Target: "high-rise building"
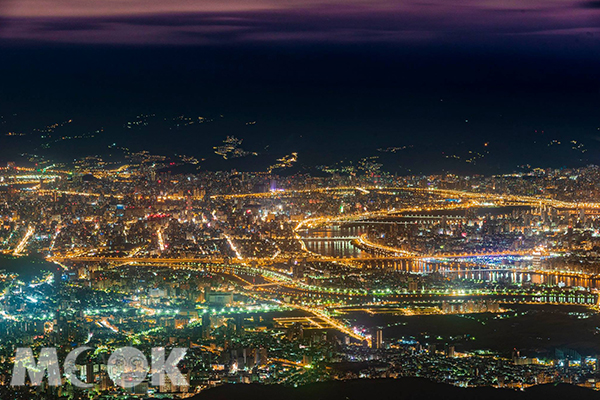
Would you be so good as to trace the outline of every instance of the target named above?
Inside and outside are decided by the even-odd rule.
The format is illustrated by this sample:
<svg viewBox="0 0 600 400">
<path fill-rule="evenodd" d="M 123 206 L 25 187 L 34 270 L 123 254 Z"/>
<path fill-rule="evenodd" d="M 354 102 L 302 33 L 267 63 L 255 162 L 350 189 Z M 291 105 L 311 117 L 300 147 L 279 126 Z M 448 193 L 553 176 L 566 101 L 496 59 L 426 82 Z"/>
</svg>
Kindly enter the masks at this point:
<svg viewBox="0 0 600 400">
<path fill-rule="evenodd" d="M 303 338 L 303 332 L 304 330 L 302 324 L 298 322 L 296 322 L 289 327 L 287 331 L 287 336 L 288 340 L 302 340 Z"/>
<path fill-rule="evenodd" d="M 373 347 L 377 349 L 379 349 L 383 348 L 383 333 L 381 329 L 376 330 L 375 339 L 373 342 Z"/>
<path fill-rule="evenodd" d="M 408 290 L 411 292 L 416 292 L 418 289 L 418 282 L 412 279 L 410 279 L 408 283 Z"/>
<path fill-rule="evenodd" d="M 533 256 L 532 265 L 535 270 L 540 269 L 541 265 L 541 255 L 539 252 L 535 252 Z"/>
<path fill-rule="evenodd" d="M 206 339 L 210 337 L 211 323 L 210 316 L 207 312 L 202 315 L 202 338 Z"/>
</svg>

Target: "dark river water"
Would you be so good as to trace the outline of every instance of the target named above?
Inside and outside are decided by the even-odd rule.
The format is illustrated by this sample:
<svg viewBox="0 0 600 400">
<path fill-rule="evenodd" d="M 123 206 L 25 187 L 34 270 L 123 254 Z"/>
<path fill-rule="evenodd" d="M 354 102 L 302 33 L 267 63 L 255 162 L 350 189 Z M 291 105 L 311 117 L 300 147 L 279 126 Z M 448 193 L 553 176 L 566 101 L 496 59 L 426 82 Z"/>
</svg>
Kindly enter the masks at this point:
<svg viewBox="0 0 600 400">
<path fill-rule="evenodd" d="M 473 263 L 457 262 L 447 263 L 421 260 L 417 261 L 406 260 L 381 262 L 379 266 L 414 273 L 430 273 L 437 272 L 454 278 L 480 281 L 542 284 L 554 286 L 600 288 L 600 277 L 592 279 L 570 275 L 550 272 L 546 273 L 538 273 L 503 265 L 499 260 L 489 260 L 485 262 L 479 261 L 474 268 Z M 355 224 L 344 226 L 334 226 L 308 230 L 301 233 L 306 247 L 309 251 L 326 256 L 337 257 L 350 257 L 354 258 L 369 257 L 372 255 L 352 245 L 352 241 L 367 231 L 369 222 L 362 224 Z M 516 207 L 481 209 L 480 212 L 485 213 L 493 211 L 500 213 L 512 212 Z M 459 211 L 464 214 L 464 209 Z"/>
</svg>

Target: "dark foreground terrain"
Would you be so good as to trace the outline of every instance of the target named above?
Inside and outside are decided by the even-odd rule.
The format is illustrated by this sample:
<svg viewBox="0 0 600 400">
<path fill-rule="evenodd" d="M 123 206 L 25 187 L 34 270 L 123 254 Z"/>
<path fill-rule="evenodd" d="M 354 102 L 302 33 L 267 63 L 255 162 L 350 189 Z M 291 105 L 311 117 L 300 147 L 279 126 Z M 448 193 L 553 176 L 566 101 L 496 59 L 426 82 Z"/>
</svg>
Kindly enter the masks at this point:
<svg viewBox="0 0 600 400">
<path fill-rule="evenodd" d="M 575 399 L 579 400 L 600 399 L 600 392 L 566 384 L 539 385 L 523 391 L 507 389 L 481 388 L 471 388 L 467 389 L 433 382 L 426 379 L 416 378 L 398 379 L 358 380 L 339 382 L 328 382 L 312 384 L 296 388 L 273 385 L 226 385 L 205 391 L 192 398 L 196 400 L 233 400 L 237 399 L 252 400 L 278 399 L 293 400 L 339 400 L 390 399 L 423 400 L 437 399 L 444 400 L 520 400 Z"/>
</svg>

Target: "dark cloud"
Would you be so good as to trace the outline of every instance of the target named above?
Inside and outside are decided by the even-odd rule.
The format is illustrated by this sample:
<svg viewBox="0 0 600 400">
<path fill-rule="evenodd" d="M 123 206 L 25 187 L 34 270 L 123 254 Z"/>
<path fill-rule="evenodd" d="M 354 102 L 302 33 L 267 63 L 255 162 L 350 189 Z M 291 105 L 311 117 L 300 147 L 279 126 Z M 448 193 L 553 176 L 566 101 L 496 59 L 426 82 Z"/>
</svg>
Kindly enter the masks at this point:
<svg viewBox="0 0 600 400">
<path fill-rule="evenodd" d="M 580 3 L 580 7 L 586 9 L 600 9 L 600 1 L 596 0 L 591 0 L 593 1 L 587 1 Z"/>
<path fill-rule="evenodd" d="M 45 32 L 67 32 L 86 31 L 90 31 L 94 30 L 98 31 L 106 29 L 105 24 L 100 22 L 84 21 L 66 21 L 55 20 L 51 21 L 45 21 L 41 22 L 35 27 L 38 31 Z"/>
<path fill-rule="evenodd" d="M 12 2 L 12 0 L 0 0 L 0 35 L 2 31 L 2 30 L 6 28 L 7 22 L 5 17 L 9 8 L 9 7 Z"/>
<path fill-rule="evenodd" d="M 9 27 L 0 34 L 0 38 L 74 43 L 161 44 L 196 44 L 256 41 L 306 41 L 345 42 L 352 40 L 359 42 L 414 43 L 452 41 L 456 43 L 482 43 L 486 40 L 499 41 L 509 41 L 518 36 L 561 36 L 566 37 L 581 36 L 581 30 L 593 32 L 599 30 L 600 26 L 590 25 L 589 19 L 581 16 L 584 12 L 570 4 L 568 9 L 564 3 L 559 6 L 540 6 L 534 9 L 465 6 L 457 7 L 441 4 L 417 4 L 414 8 L 401 10 L 383 10 L 364 5 L 354 4 L 343 9 L 327 4 L 299 9 L 289 9 L 145 14 L 92 17 L 14 17 L 9 20 Z M 600 1 L 585 2 L 590 9 Z"/>
<path fill-rule="evenodd" d="M 280 11 L 211 13 L 166 14 L 148 16 L 76 18 L 45 18 L 13 19 L 15 24 L 22 23 L 30 24 L 40 30 L 56 31 L 87 30 L 97 29 L 115 24 L 139 27 L 188 28 L 211 26 L 216 27 L 249 28 L 264 31 L 317 31 L 330 32 L 334 30 L 379 31 L 434 31 L 445 32 L 454 31 L 492 33 L 520 33 L 548 29 L 576 27 L 568 22 L 557 22 L 549 23 L 545 20 L 523 20 L 512 18 L 503 18 L 505 14 L 519 14 L 519 11 L 499 10 L 492 9 L 475 11 L 471 17 L 479 17 L 465 23 L 460 16 L 449 14 L 442 18 L 414 13 L 363 12 L 359 10 L 352 12 L 340 13 L 335 10 L 322 10 L 318 12 L 301 11 L 285 12 Z"/>
</svg>

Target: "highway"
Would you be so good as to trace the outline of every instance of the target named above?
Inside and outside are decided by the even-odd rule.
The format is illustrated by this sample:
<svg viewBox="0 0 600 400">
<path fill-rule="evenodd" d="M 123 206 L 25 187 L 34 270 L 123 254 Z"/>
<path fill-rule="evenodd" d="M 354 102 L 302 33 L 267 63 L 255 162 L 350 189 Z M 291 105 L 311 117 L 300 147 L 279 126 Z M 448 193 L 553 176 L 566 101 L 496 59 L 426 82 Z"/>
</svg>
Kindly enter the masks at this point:
<svg viewBox="0 0 600 400">
<path fill-rule="evenodd" d="M 33 235 L 35 231 L 34 227 L 30 225 L 27 230 L 26 233 L 20 242 L 14 250 L 13 255 L 17 256 L 21 254 L 25 248 L 30 239 Z"/>
<path fill-rule="evenodd" d="M 292 259 L 310 262 L 364 262 L 382 260 L 380 261 L 407 260 L 437 260 L 470 258 L 474 257 L 515 256 L 534 256 L 534 251 L 506 251 L 486 253 L 447 253 L 432 255 L 419 255 L 415 253 L 385 246 L 381 246 L 371 243 L 374 248 L 394 254 L 381 256 L 339 257 L 323 256 L 312 253 L 305 255 L 288 255 L 282 254 L 276 257 L 260 257 L 252 258 L 248 257 L 244 258 L 238 253 L 235 258 L 225 257 L 206 257 L 190 258 L 184 257 L 180 258 L 164 257 L 138 257 L 92 256 L 77 256 L 59 255 L 50 257 L 48 260 L 80 262 L 118 262 L 141 263 L 162 263 L 167 264 L 178 263 L 182 264 L 189 263 L 228 264 L 233 262 L 244 264 L 256 263 L 262 265 L 281 263 L 287 263 Z"/>
<path fill-rule="evenodd" d="M 230 275 L 240 281 L 245 293 L 278 300 L 283 304 L 308 312 L 352 338 L 362 341 L 370 339 L 328 315 L 324 307 L 317 304 L 324 299 L 342 299 L 363 302 L 405 302 L 420 301 L 437 302 L 445 300 L 477 298 L 492 299 L 508 303 L 565 304 L 598 305 L 598 294 L 579 294 L 571 296 L 555 296 L 546 293 L 508 292 L 497 290 L 483 290 L 467 292 L 427 291 L 416 292 L 382 291 L 371 291 L 328 287 L 309 284 L 279 270 L 278 265 L 289 265 L 290 260 L 313 262 L 335 262 L 362 269 L 364 263 L 410 260 L 423 262 L 463 259 L 476 257 L 513 256 L 533 256 L 541 253 L 533 250 L 510 250 L 488 253 L 466 252 L 462 253 L 422 254 L 411 250 L 392 247 L 372 240 L 365 235 L 342 238 L 356 241 L 357 246 L 368 249 L 371 255 L 356 257 L 334 257 L 324 256 L 308 251 L 303 240 L 335 240 L 339 238 L 302 237 L 298 232 L 326 225 L 348 222 L 371 223 L 370 219 L 400 216 L 436 220 L 442 217 L 427 214 L 428 211 L 461 209 L 494 205 L 513 205 L 548 206 L 574 209 L 585 208 L 600 208 L 600 203 L 581 204 L 527 196 L 505 196 L 449 190 L 399 187 L 342 187 L 300 191 L 283 191 L 234 195 L 212 196 L 213 199 L 224 199 L 289 197 L 313 192 L 324 193 L 354 193 L 360 195 L 376 191 L 382 192 L 400 190 L 415 191 L 462 198 L 463 202 L 440 205 L 436 207 L 413 207 L 309 218 L 298 222 L 294 229 L 294 236 L 271 239 L 299 240 L 303 252 L 286 254 L 283 250 L 270 257 L 251 258 L 243 256 L 234 241 L 249 239 L 243 236 L 223 235 L 235 257 L 156 257 L 138 256 L 120 257 L 96 255 L 67 254 L 50 257 L 50 261 L 65 263 L 105 263 L 121 266 L 125 264 L 142 265 L 159 265 L 178 269 L 182 268 L 191 270 L 206 269 Z M 168 246 L 160 227 L 157 231 L 159 250 L 163 253 Z M 33 232 L 31 227 L 15 251 L 22 252 Z M 261 283 L 251 283 L 244 276 L 261 276 Z M 564 272 L 538 271 L 549 274 L 564 274 Z M 84 193 L 65 193 L 83 195 L 96 195 Z M 460 217 L 449 218 L 458 221 Z M 535 272 L 530 269 L 521 272 Z M 300 297 L 307 302 L 299 302 Z"/>
</svg>

